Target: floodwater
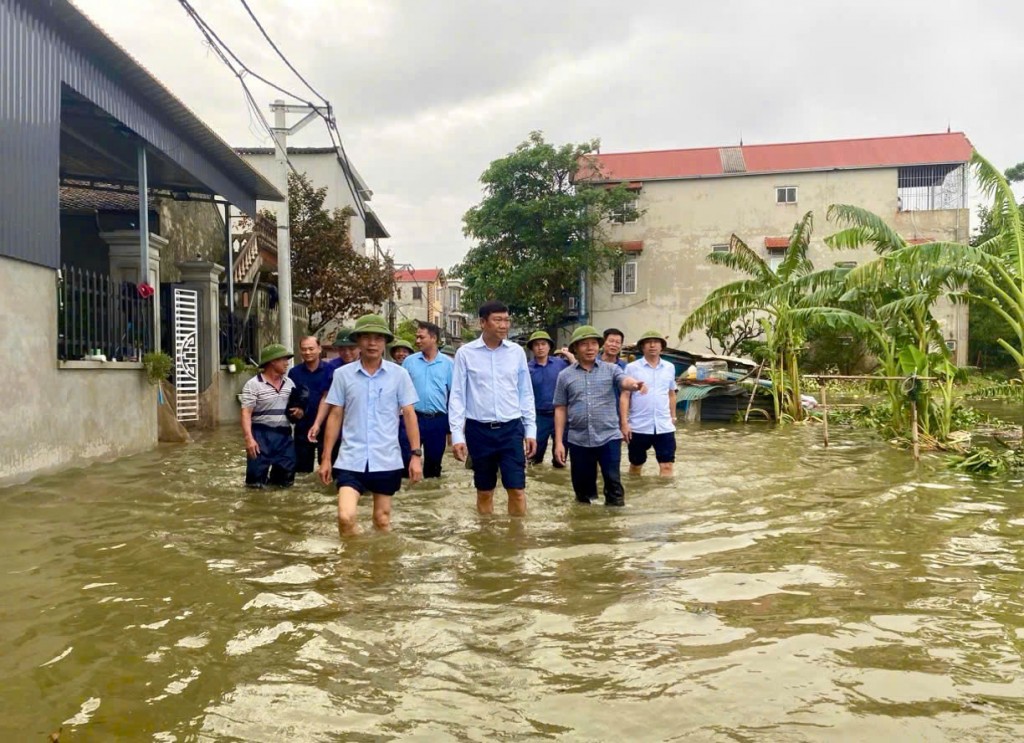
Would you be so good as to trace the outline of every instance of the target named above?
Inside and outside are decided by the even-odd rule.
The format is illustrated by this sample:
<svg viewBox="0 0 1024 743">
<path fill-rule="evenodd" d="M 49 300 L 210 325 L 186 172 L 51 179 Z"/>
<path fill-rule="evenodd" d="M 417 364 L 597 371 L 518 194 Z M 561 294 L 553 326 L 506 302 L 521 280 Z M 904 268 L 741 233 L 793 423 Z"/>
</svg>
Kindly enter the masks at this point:
<svg viewBox="0 0 1024 743">
<path fill-rule="evenodd" d="M 681 428 L 677 478 L 626 479 L 628 507 L 618 510 L 574 505 L 565 472 L 536 468 L 529 482 L 530 515 L 524 520 L 476 516 L 469 474 L 449 460 L 447 477 L 395 497 L 394 532 L 338 541 L 332 496 L 308 479 L 289 491 L 245 491 L 240 436 L 231 428 L 189 446 L 173 447 L 0 491 L 0 740 L 41 740 L 63 725 L 62 740 L 434 741 L 535 740 L 593 741 L 1018 740 L 1024 733 L 1024 488 L 1020 481 L 969 479 L 928 460 L 919 465 L 864 432 L 833 428 L 833 446 L 823 451 L 816 425 L 779 430 L 725 425 Z"/>
</svg>

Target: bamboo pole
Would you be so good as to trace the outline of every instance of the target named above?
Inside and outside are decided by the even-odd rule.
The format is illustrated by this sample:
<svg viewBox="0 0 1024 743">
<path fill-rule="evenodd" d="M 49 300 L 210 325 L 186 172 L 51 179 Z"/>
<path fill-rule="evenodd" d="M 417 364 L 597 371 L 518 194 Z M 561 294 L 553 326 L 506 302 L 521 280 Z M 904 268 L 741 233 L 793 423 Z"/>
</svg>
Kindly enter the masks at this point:
<svg viewBox="0 0 1024 743">
<path fill-rule="evenodd" d="M 920 447 L 918 429 L 918 418 L 916 401 L 912 401 L 911 410 L 911 415 L 912 427 L 911 436 L 913 447 L 913 456 L 915 461 L 919 461 L 920 457 Z"/>
<path fill-rule="evenodd" d="M 764 365 L 762 363 L 758 368 L 758 369 L 751 395 L 749 399 L 744 418 L 744 423 L 748 422 L 749 417 L 754 399 L 759 386 L 759 382 Z"/>
<path fill-rule="evenodd" d="M 820 380 L 836 380 L 859 381 L 903 381 L 907 379 L 907 376 L 884 376 L 862 375 L 803 375 L 808 378 Z M 931 377 L 917 376 L 916 379 L 922 381 L 934 381 L 938 378 Z"/>
<path fill-rule="evenodd" d="M 824 447 L 828 449 L 829 443 L 828 416 L 827 389 L 824 381 L 819 380 L 819 388 L 821 397 L 823 413 L 823 431 Z"/>
</svg>

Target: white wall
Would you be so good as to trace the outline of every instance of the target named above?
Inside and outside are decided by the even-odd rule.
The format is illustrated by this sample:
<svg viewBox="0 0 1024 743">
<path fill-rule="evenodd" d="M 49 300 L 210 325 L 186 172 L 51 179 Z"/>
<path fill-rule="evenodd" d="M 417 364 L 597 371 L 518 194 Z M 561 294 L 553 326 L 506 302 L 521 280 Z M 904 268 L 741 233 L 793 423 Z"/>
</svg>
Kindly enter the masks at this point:
<svg viewBox="0 0 1024 743">
<path fill-rule="evenodd" d="M 4 410 L 8 422 L 0 428 L 0 486 L 25 480 L 33 475 L 75 465 L 137 453 L 154 447 L 157 442 L 157 388 L 148 384 L 140 365 L 107 365 L 100 369 L 58 369 L 56 273 L 50 269 L 0 257 L 0 377 L 6 381 L 0 388 L 0 409 Z"/>
<path fill-rule="evenodd" d="M 314 187 L 328 187 L 324 206 L 330 211 L 343 208 L 347 206 L 358 213 L 350 220 L 352 247 L 363 255 L 367 255 L 365 222 L 359 217 L 357 208 L 341 167 L 333 153 L 315 154 L 292 153 L 288 156 L 298 172 L 306 174 Z M 285 184 L 280 182 L 279 169 L 274 155 L 264 155 L 242 154 L 242 158 L 284 192 Z M 266 202 L 260 201 L 257 205 L 259 209 L 267 208 L 277 214 L 282 205 L 280 202 Z"/>
</svg>

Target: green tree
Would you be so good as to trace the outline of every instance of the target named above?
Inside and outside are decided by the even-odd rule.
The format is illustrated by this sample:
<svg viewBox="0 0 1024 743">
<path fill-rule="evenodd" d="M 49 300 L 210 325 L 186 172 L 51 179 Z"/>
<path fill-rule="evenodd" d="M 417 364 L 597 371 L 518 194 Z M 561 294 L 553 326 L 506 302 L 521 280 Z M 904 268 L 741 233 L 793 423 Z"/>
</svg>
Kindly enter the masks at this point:
<svg viewBox="0 0 1024 743">
<path fill-rule="evenodd" d="M 732 235 L 729 252 L 714 252 L 705 257 L 708 262 L 744 273 L 748 277 L 724 285 L 711 292 L 685 320 L 679 330 L 679 338 L 695 331 L 704 330 L 753 312 L 764 334 L 764 353 L 772 386 L 776 418 L 802 419 L 800 353 L 809 331 L 820 326 L 834 330 L 852 327 L 868 333 L 869 323 L 854 312 L 833 305 L 838 295 L 837 285 L 843 270 L 814 271 L 808 254 L 813 222 L 813 212 L 808 212 L 794 227 L 781 264 L 774 270 L 736 235 Z"/>
<path fill-rule="evenodd" d="M 394 265 L 389 258 L 379 262 L 358 253 L 352 247 L 349 225 L 354 212 L 348 208 L 331 212 L 324 208 L 327 187 L 314 188 L 306 175 L 291 173 L 289 177 L 289 194 L 292 276 L 295 296 L 308 301 L 310 310 L 310 333 L 315 333 L 333 321 L 359 316 L 380 307 L 394 292 Z"/>
<path fill-rule="evenodd" d="M 1003 319 L 989 307 L 983 304 L 975 303 L 970 307 L 969 322 L 969 360 L 980 367 L 1005 369 L 1014 367 L 1013 357 L 997 342 L 1006 332 L 1006 325 Z M 992 239 L 997 233 L 994 227 L 989 209 L 982 206 L 979 210 L 979 229 L 970 242 L 973 247 L 977 247 Z M 983 283 L 973 280 L 969 285 L 971 293 L 982 295 L 987 293 Z M 1007 170 L 1008 176 L 1013 172 L 1012 168 Z M 1024 168 L 1024 164 L 1020 164 L 1015 168 Z M 1020 209 L 1024 212 L 1024 205 Z"/>
<path fill-rule="evenodd" d="M 415 345 L 415 338 L 418 325 L 416 320 L 407 318 L 401 321 L 397 326 L 394 331 L 396 338 L 405 340 Z"/>
<path fill-rule="evenodd" d="M 636 214 L 633 197 L 624 187 L 605 188 L 587 185 L 587 179 L 600 172 L 594 156 L 598 149 L 598 140 L 557 146 L 545 141 L 541 132 L 534 132 L 510 154 L 492 162 L 480 177 L 485 197 L 464 215 L 464 233 L 476 243 L 452 272 L 464 282 L 463 305 L 471 309 L 492 298 L 506 302 L 521 324 L 555 327 L 566 321 L 566 300 L 577 295 L 582 273 L 604 273 L 623 261 L 621 251 L 609 243 L 604 225 L 616 216 L 631 218 Z"/>
</svg>

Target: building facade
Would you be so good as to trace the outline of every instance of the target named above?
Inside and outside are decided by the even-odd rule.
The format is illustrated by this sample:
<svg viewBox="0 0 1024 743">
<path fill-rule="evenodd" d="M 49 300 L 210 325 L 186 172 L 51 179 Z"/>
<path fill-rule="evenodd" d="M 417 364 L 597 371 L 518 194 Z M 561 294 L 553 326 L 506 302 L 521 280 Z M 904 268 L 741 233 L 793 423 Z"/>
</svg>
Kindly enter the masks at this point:
<svg viewBox="0 0 1024 743">
<path fill-rule="evenodd" d="M 461 281 L 456 279 L 448 279 L 444 294 L 444 315 L 445 321 L 443 325 L 448 343 L 455 346 L 462 345 L 464 332 L 468 326 L 469 314 L 463 311 L 462 303 L 463 285 Z"/>
<path fill-rule="evenodd" d="M 909 242 L 944 241 L 967 243 L 970 237 L 967 186 L 971 145 L 962 132 L 899 137 L 668 151 L 600 154 L 597 159 L 601 175 L 591 174 L 589 181 L 604 184 L 625 183 L 636 195 L 636 205 L 641 214 L 635 220 L 613 222 L 606 227 L 628 257 L 623 267 L 606 275 L 592 277 L 587 309 L 588 318 L 599 327 L 615 326 L 625 330 L 627 343 L 650 327 L 658 327 L 674 339 L 676 330 L 711 290 L 740 276 L 733 271 L 709 264 L 704 258 L 713 251 L 726 250 L 734 233 L 773 266 L 780 261 L 795 223 L 808 211 L 815 213 L 810 257 L 816 269 L 867 262 L 876 257 L 870 248 L 838 252 L 826 246 L 823 239 L 839 229 L 825 220 L 830 204 L 853 204 L 878 214 Z M 935 312 L 958 363 L 967 363 L 967 308 L 942 302 Z M 681 347 L 698 351 L 706 348 L 706 338 L 695 335 L 680 340 Z"/>
<path fill-rule="evenodd" d="M 374 241 L 390 236 L 367 203 L 372 200 L 373 193 L 355 167 L 350 168 L 354 182 L 350 187 L 336 149 L 329 147 L 288 147 L 288 157 L 297 172 L 306 174 L 314 188 L 327 187 L 324 208 L 332 212 L 336 209 L 350 208 L 354 213 L 350 221 L 350 233 L 353 249 L 364 255 L 373 255 Z M 272 182 L 279 181 L 279 169 L 274 150 L 270 148 L 237 148 L 238 154 L 258 172 Z M 282 205 L 276 202 L 259 202 L 258 209 L 268 208 L 276 215 Z M 353 190 L 357 192 L 366 208 L 365 218 L 360 216 Z"/>
<path fill-rule="evenodd" d="M 413 320 L 431 322 L 444 328 L 445 321 L 444 292 L 447 282 L 443 270 L 437 268 L 431 269 L 416 269 L 410 267 L 400 269 L 395 272 L 395 296 L 393 304 L 396 325 L 405 320 Z"/>
</svg>

